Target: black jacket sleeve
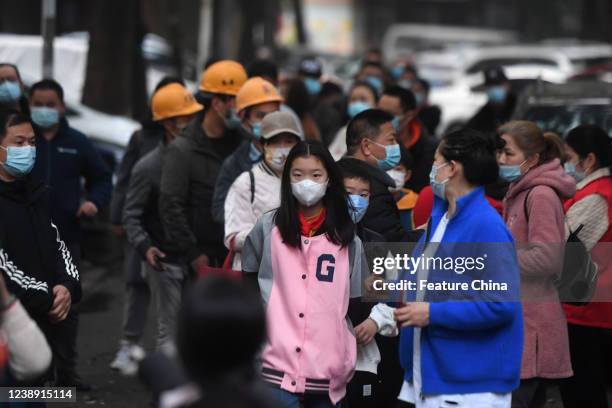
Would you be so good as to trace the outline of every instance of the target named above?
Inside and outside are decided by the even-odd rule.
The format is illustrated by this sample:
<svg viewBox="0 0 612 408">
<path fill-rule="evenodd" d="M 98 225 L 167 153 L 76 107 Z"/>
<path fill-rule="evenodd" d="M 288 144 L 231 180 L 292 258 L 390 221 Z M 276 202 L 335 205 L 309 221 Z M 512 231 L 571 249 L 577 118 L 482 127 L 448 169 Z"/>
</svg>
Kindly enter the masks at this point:
<svg viewBox="0 0 612 408">
<path fill-rule="evenodd" d="M 224 203 L 231 186 L 237 177 L 235 173 L 237 168 L 239 167 L 236 162 L 234 155 L 230 155 L 227 159 L 225 159 L 220 169 L 215 186 L 212 201 L 212 216 L 214 221 L 224 225 Z"/>
<path fill-rule="evenodd" d="M 16 296 L 32 316 L 45 316 L 51 309 L 53 302 L 52 288 L 49 288 L 46 282 L 39 281 L 27 275 L 16 265 L 10 260 L 3 248 L 0 248 L 0 268 L 8 291 Z"/>
<path fill-rule="evenodd" d="M 189 198 L 190 180 L 189 174 L 190 170 L 190 162 L 176 141 L 168 146 L 163 162 L 159 204 L 161 220 L 167 240 L 182 253 L 186 256 L 188 263 L 193 261 L 202 254 L 197 244 L 197 239 L 190 226 L 188 220 L 187 206 Z"/>
<path fill-rule="evenodd" d="M 81 285 L 79 272 L 66 245 L 62 239 L 56 226 L 52 223 L 52 227 L 55 231 L 56 235 L 56 249 L 57 253 L 56 270 L 54 285 L 63 285 L 68 289 L 71 295 L 71 299 L 72 303 L 77 303 L 81 298 Z M 50 288 L 51 294 L 52 292 L 52 288 Z"/>
<path fill-rule="evenodd" d="M 143 224 L 143 216 L 148 205 L 151 195 L 152 185 L 147 176 L 148 169 L 144 166 L 141 160 L 138 165 L 134 167 L 130 180 L 129 186 L 125 200 L 123 216 L 123 223 L 127 236 L 128 240 L 138 251 L 143 258 L 146 258 L 146 253 L 153 243 L 149 234 Z"/>
<path fill-rule="evenodd" d="M 114 225 L 121 225 L 122 221 L 122 214 L 125 201 L 131 173 L 134 166 L 140 157 L 141 131 L 139 130 L 132 135 L 122 160 L 116 174 L 116 182 L 112 197 L 110 211 L 111 223 Z"/>
<path fill-rule="evenodd" d="M 88 139 L 84 139 L 83 144 L 82 153 L 84 157 L 83 169 L 83 173 L 85 180 L 85 187 L 88 194 L 88 199 L 96 205 L 100 210 L 108 206 L 111 198 L 112 190 L 112 176 L 110 171 L 92 144 Z"/>
<path fill-rule="evenodd" d="M 361 223 L 365 227 L 383 235 L 387 242 L 404 242 L 408 239 L 404 229 L 401 225 L 399 214 L 395 201 L 392 195 L 389 191 L 375 191 L 371 196 L 367 212 Z"/>
</svg>

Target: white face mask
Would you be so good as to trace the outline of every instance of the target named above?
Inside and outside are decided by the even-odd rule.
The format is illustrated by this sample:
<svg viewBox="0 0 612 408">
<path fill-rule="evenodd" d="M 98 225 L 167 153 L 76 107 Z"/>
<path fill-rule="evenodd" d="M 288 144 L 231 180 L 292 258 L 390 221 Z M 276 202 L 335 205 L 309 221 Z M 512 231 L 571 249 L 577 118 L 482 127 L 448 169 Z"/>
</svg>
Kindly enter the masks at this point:
<svg viewBox="0 0 612 408">
<path fill-rule="evenodd" d="M 266 154 L 265 158 L 268 165 L 274 170 L 279 172 L 283 170 L 286 160 L 288 155 L 291 150 L 291 147 L 277 148 L 270 148 L 266 147 L 265 150 Z"/>
<path fill-rule="evenodd" d="M 325 195 L 327 187 L 327 180 L 323 183 L 318 183 L 313 181 L 309 179 L 305 179 L 299 182 L 291 182 L 292 192 L 298 202 L 305 206 L 309 207 L 320 201 Z"/>
<path fill-rule="evenodd" d="M 391 191 L 397 191 L 401 190 L 404 186 L 406 173 L 404 171 L 392 169 L 386 172 L 392 178 L 395 183 L 395 187 L 394 188 L 390 188 Z"/>
</svg>

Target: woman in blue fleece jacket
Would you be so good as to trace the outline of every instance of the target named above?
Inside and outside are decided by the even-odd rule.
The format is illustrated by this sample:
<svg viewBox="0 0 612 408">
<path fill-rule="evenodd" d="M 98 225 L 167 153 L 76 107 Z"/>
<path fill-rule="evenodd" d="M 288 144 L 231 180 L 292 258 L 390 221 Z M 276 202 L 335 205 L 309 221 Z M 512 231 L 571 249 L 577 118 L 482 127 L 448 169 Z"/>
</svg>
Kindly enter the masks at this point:
<svg viewBox="0 0 612 408">
<path fill-rule="evenodd" d="M 502 219 L 486 200 L 483 186 L 496 180 L 498 172 L 496 160 L 496 141 L 476 131 L 466 129 L 446 135 L 438 148 L 429 178 L 435 197 L 430 223 L 413 256 L 421 253 L 426 257 L 453 259 L 453 267 L 437 265 L 404 273 L 407 280 L 426 281 L 430 284 L 467 284 L 468 289 L 456 290 L 418 290 L 408 295 L 407 302 L 396 310 L 396 319 L 401 326 L 400 360 L 405 371 L 404 384 L 399 397 L 400 406 L 433 407 L 511 407 L 511 393 L 519 384 L 521 362 L 523 327 L 521 305 L 519 301 L 519 272 L 513 240 Z M 458 261 L 467 256 L 480 259 L 469 269 Z M 494 283 L 497 290 L 478 291 L 480 282 Z"/>
</svg>

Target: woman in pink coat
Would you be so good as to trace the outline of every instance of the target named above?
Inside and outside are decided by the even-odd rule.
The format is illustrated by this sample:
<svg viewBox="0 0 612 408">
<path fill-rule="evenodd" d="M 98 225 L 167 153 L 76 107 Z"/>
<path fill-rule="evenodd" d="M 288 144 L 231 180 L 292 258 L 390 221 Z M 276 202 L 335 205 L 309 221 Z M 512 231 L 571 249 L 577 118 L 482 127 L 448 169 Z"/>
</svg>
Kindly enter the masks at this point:
<svg viewBox="0 0 612 408">
<path fill-rule="evenodd" d="M 500 127 L 499 133 L 506 143 L 499 156 L 500 176 L 511 184 L 504 200 L 504 219 L 516 242 L 521 275 L 521 294 L 523 301 L 524 327 L 524 344 L 520 387 L 513 393 L 512 407 L 542 407 L 546 401 L 546 386 L 550 379 L 566 378 L 572 376 L 566 321 L 554 281 L 561 271 L 563 255 L 563 244 L 565 240 L 563 200 L 572 197 L 576 191 L 575 181 L 565 173 L 560 163 L 562 148 L 555 139 L 544 135 L 534 123 L 526 121 L 512 121 Z"/>
</svg>

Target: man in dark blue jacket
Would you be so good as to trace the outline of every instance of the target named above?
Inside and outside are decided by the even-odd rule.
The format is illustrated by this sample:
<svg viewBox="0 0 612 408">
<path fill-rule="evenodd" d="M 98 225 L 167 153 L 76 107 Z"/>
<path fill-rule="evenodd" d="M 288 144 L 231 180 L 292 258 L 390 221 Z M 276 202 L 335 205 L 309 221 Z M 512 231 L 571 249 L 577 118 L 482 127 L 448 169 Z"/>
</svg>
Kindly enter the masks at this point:
<svg viewBox="0 0 612 408">
<path fill-rule="evenodd" d="M 109 204 L 112 191 L 112 182 L 111 173 L 90 141 L 84 134 L 70 127 L 65 117 L 65 109 L 62 87 L 55 80 L 45 79 L 33 85 L 30 89 L 30 103 L 32 120 L 38 126 L 43 137 L 37 137 L 37 158 L 33 176 L 40 177 L 50 188 L 50 207 L 51 215 L 77 263 L 80 257 L 80 224 L 79 220 L 81 216 L 92 217 Z M 86 200 L 81 203 L 81 177 L 85 178 Z"/>
<path fill-rule="evenodd" d="M 110 202 L 112 187 L 111 173 L 92 144 L 85 135 L 70 127 L 65 118 L 65 107 L 62 88 L 55 80 L 45 79 L 33 85 L 30 89 L 30 104 L 32 120 L 39 128 L 41 137 L 36 137 L 36 149 L 37 157 L 32 176 L 45 182 L 49 189 L 49 212 L 78 267 L 80 257 L 80 216 L 93 217 Z M 88 390 L 90 386 L 82 382 L 76 372 L 76 341 L 78 330 L 78 312 L 71 311 L 69 318 L 74 322 L 70 325 L 66 325 L 64 335 L 70 348 L 66 361 L 66 366 L 62 368 L 62 378 L 57 378 L 58 384 L 74 386 L 81 390 Z M 81 203 L 81 177 L 85 178 L 86 199 Z"/>
</svg>

